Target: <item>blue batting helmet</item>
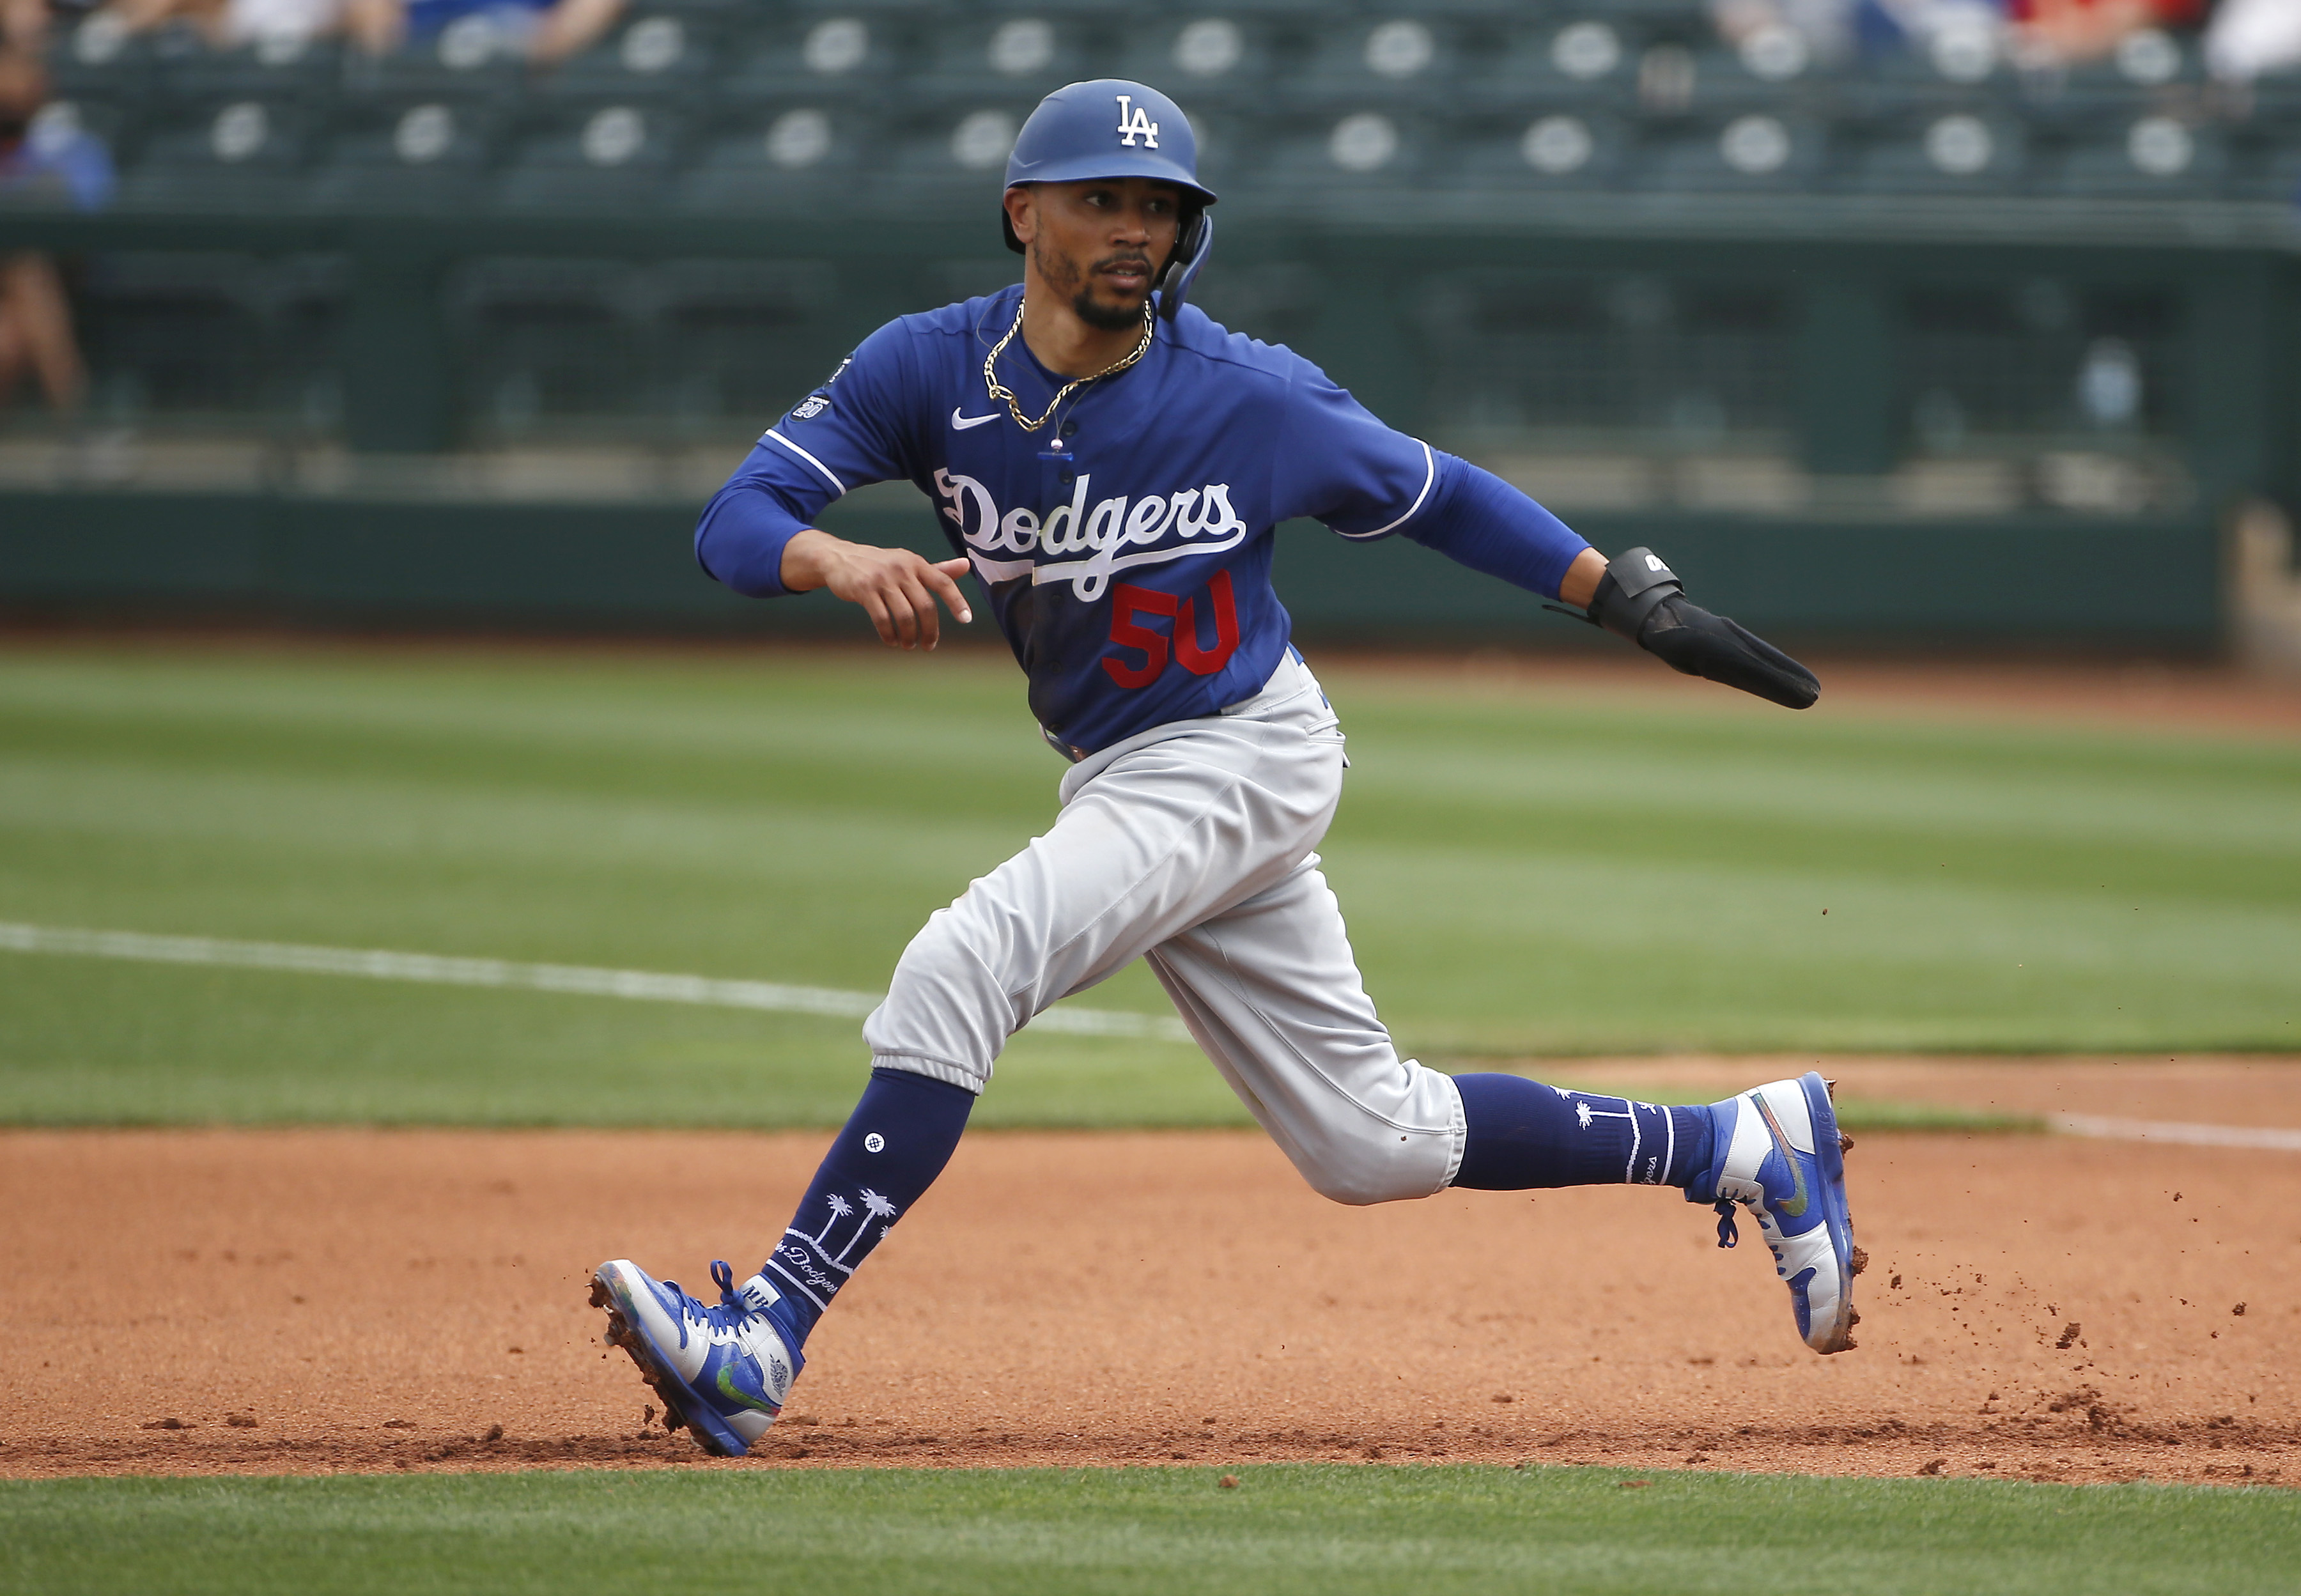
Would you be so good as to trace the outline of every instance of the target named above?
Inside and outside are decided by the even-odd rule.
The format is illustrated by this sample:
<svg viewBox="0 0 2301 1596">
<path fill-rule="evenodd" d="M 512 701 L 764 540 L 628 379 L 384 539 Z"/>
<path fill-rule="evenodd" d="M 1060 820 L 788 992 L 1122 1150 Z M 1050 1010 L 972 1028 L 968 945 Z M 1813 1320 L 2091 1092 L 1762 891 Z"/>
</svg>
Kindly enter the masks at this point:
<svg viewBox="0 0 2301 1596">
<path fill-rule="evenodd" d="M 1021 129 L 1008 163 L 1005 186 L 1135 176 L 1174 184 L 1184 191 L 1184 204 L 1176 250 L 1159 279 L 1160 313 L 1171 320 L 1206 258 L 1213 229 L 1204 212 L 1217 197 L 1196 178 L 1196 138 L 1186 115 L 1171 98 L 1145 84 L 1106 78 L 1071 84 L 1045 96 Z M 1002 230 L 1008 247 L 1021 254 L 1023 247 L 1001 210 Z"/>
</svg>

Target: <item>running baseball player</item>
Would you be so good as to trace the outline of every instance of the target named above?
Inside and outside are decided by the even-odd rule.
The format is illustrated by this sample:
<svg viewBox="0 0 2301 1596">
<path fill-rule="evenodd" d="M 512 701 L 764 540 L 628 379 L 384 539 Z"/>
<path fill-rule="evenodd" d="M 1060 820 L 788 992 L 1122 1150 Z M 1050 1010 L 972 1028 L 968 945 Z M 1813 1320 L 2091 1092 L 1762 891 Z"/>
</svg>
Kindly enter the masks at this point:
<svg viewBox="0 0 2301 1596">
<path fill-rule="evenodd" d="M 1275 526 L 1307 516 L 1354 540 L 1401 536 L 1577 610 L 1677 667 L 1799 709 L 1818 696 L 1812 674 L 1738 625 L 1689 604 L 1669 567 L 1642 548 L 1609 562 L 1534 501 L 1479 468 L 1386 427 L 1304 358 L 1225 329 L 1184 301 L 1213 232 L 1190 123 L 1175 102 L 1146 85 L 1105 79 L 1049 95 L 1022 128 L 1008 164 L 1001 223 L 1025 265 L 1022 286 L 884 325 L 769 430 L 701 515 L 695 547 L 706 571 L 737 591 L 763 597 L 823 588 L 861 607 L 890 646 L 934 648 L 941 610 L 972 622 L 958 578 L 971 573 L 1027 678 L 1030 709 L 1068 767 L 1051 827 L 932 917 L 899 959 L 886 999 L 864 1023 L 871 1079 L 763 1266 L 741 1282 L 720 1261 L 711 1305 L 620 1258 L 597 1269 L 591 1299 L 668 1410 L 709 1452 L 742 1455 L 779 1415 L 820 1315 L 944 1167 L 1008 1039 L 1049 1005 L 1146 958 L 1205 1054 L 1313 1189 L 1344 1204 L 1422 1198 L 1451 1187 L 1502 1191 L 1613 1182 L 1672 1187 L 1719 1211 L 1719 1245 L 1733 1245 L 1736 1208 L 1751 1210 L 1788 1287 L 1799 1334 L 1819 1353 L 1851 1348 L 1851 1277 L 1858 1272 L 1832 1100 L 1819 1074 L 1765 1084 L 1710 1107 L 1672 1107 L 1554 1088 L 1507 1074 L 1445 1074 L 1400 1057 L 1366 992 L 1318 855 L 1348 765 L 1337 716 L 1298 650 L 1270 580 Z M 954 558 L 847 543 L 813 527 L 821 507 L 863 482 L 910 480 L 937 508 Z"/>
</svg>

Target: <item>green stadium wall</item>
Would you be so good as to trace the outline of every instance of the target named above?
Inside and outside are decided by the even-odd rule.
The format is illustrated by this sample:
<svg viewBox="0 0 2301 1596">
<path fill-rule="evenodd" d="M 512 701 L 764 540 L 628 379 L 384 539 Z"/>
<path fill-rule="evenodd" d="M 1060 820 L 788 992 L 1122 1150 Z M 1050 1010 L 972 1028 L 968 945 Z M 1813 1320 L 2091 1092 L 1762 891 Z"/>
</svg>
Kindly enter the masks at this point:
<svg viewBox="0 0 2301 1596">
<path fill-rule="evenodd" d="M 299 626 L 771 635 L 859 631 L 859 622 L 823 595 L 762 604 L 732 595 L 700 572 L 691 556 L 692 507 L 458 503 L 208 494 L 36 493 L 0 496 L 0 612 L 20 622 L 247 623 Z M 1770 633 L 1840 647 L 1886 649 L 2052 648 L 2201 656 L 2217 647 L 2220 612 L 2215 532 L 2210 519 L 2050 516 L 1852 522 L 1683 513 L 1582 514 L 1577 526 L 1603 548 L 1651 545 L 1665 552 L 1702 601 Z M 1304 639 L 1434 645 L 1595 640 L 1532 597 L 1401 539 L 1352 545 L 1307 522 L 1281 528 L 1276 583 Z M 824 521 L 845 534 L 945 555 L 925 504 L 914 513 L 850 510 Z"/>
</svg>

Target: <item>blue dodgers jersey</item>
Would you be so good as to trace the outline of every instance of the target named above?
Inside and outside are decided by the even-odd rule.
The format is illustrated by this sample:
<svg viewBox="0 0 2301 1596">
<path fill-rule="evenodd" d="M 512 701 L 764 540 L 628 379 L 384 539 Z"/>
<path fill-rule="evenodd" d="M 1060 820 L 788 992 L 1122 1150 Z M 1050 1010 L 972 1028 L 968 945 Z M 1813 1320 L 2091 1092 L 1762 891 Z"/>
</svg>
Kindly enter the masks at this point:
<svg viewBox="0 0 2301 1596">
<path fill-rule="evenodd" d="M 830 500 L 867 481 L 908 478 L 933 501 L 952 548 L 966 556 L 1028 681 L 1030 707 L 1053 740 L 1084 753 L 1167 722 L 1205 714 L 1253 695 L 1273 673 L 1289 640 L 1290 620 L 1270 585 L 1274 527 L 1293 517 L 1314 517 L 1346 537 L 1374 539 L 1401 529 L 1438 493 L 1444 455 L 1385 426 L 1313 365 L 1285 348 L 1228 331 L 1191 305 L 1158 328 L 1150 350 L 1131 369 L 1082 389 L 1045 428 L 1027 433 L 985 389 L 983 360 L 1017 318 L 1022 288 L 889 322 L 766 433 L 720 495 L 762 489 L 807 526 Z M 999 375 L 1030 415 L 1042 414 L 1063 382 L 1037 363 L 1018 334 L 1000 357 Z"/>
</svg>

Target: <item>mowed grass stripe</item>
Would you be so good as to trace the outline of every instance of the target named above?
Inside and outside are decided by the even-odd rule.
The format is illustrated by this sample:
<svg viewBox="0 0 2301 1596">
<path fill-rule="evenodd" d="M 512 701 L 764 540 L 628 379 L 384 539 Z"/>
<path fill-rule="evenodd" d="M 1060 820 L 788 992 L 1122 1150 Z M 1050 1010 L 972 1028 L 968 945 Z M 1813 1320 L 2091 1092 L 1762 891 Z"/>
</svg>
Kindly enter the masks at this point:
<svg viewBox="0 0 2301 1596">
<path fill-rule="evenodd" d="M 1689 1591 L 1763 1591 L 1786 1596 L 1883 1596 L 1980 1590 L 2008 1596 L 2115 1591 L 2138 1596 L 2287 1592 L 2301 1556 L 2301 1499 L 2288 1492 L 1673 1474 L 1636 1475 L 1599 1469 L 1301 1466 L 1239 1466 L 1225 1489 L 1214 1469 L 574 1473 L 308 1479 L 90 1479 L 0 1484 L 0 1588 L 58 1593 L 148 1590 L 173 1592 L 644 1592 L 709 1586 L 858 1593 L 1309 1593 L 1556 1592 L 1679 1596 Z"/>
<path fill-rule="evenodd" d="M 1576 689 L 1468 697 L 1373 671 L 1328 673 L 1356 762 L 1325 856 L 1375 1001 L 1408 1052 L 1432 1058 L 1700 1050 L 2301 1050 L 2301 748 L 2181 734 L 1864 719 L 1831 704 L 1795 716 L 1727 694 L 1581 700 Z M 1036 739 L 1012 664 L 980 654 L 690 656 L 331 648 L 51 648 L 0 652 L 0 921 L 757 981 L 859 993 L 878 990 L 917 925 L 1050 823 L 1061 765 Z M 713 1102 L 739 1099 L 743 1123 L 810 1123 L 853 1089 L 863 1057 L 851 1024 L 796 1014 L 565 1018 L 533 994 L 437 990 L 319 1000 L 283 975 L 13 962 L 0 969 L 0 1119 L 180 1114 L 416 1117 L 590 1124 L 642 1105 L 647 1123 L 709 1123 Z M 1001 1062 L 984 1123 L 1119 1124 L 1068 1081 L 1058 1049 L 1114 1048 L 1112 1109 L 1159 1124 L 1238 1123 L 1212 1072 L 1169 1043 L 1025 1033 Z M 1138 964 L 1084 999 L 1095 1008 L 1169 1020 L 1166 997 Z"/>
<path fill-rule="evenodd" d="M 462 957 L 385 949 L 360 949 L 0 923 L 0 951 L 179 965 L 212 965 L 443 985 L 523 990 L 568 995 L 856 1018 L 865 1017 L 883 1000 L 883 995 L 758 982 L 715 980 L 696 975 Z M 1182 1022 L 1078 1007 L 1056 1007 L 1042 1013 L 1029 1023 L 1042 1032 L 1192 1040 Z"/>
</svg>

